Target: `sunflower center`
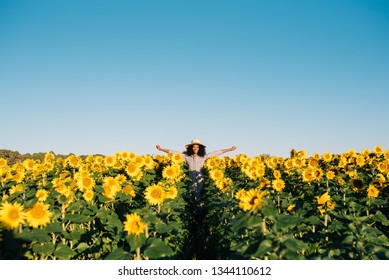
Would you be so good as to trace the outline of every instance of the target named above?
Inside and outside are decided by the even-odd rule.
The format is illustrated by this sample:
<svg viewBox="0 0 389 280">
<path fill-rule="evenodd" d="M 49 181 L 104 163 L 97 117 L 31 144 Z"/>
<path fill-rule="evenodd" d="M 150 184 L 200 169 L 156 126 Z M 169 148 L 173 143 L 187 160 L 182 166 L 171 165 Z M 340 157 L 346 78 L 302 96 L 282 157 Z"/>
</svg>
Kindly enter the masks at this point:
<svg viewBox="0 0 389 280">
<path fill-rule="evenodd" d="M 32 217 L 35 217 L 33 218 L 39 219 L 45 216 L 45 214 L 44 207 L 41 205 L 35 205 L 32 210 L 31 213 Z"/>
<path fill-rule="evenodd" d="M 19 216 L 19 211 L 15 209 L 12 209 L 9 213 L 8 217 L 12 220 L 16 220 L 19 219 L 20 215 Z"/>
<path fill-rule="evenodd" d="M 135 221 L 131 224 L 131 228 L 134 232 L 135 231 L 139 230 L 140 226 L 140 225 L 139 221 Z"/>
<path fill-rule="evenodd" d="M 152 190 L 150 195 L 151 195 L 152 198 L 157 199 L 161 198 L 162 194 L 162 193 L 159 189 L 156 189 Z"/>
<path fill-rule="evenodd" d="M 84 186 L 86 186 L 86 187 L 91 185 L 91 179 L 89 178 L 84 178 L 83 181 Z"/>
</svg>

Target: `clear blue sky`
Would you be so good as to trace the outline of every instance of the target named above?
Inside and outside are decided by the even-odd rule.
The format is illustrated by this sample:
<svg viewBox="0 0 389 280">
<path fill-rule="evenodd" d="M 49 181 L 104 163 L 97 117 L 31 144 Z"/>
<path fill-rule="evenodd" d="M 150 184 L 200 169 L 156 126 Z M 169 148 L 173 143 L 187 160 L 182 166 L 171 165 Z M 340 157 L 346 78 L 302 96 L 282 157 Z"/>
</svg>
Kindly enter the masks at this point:
<svg viewBox="0 0 389 280">
<path fill-rule="evenodd" d="M 236 145 L 238 149 L 229 155 L 244 153 L 252 156 L 264 153 L 279 156 L 288 156 L 291 149 L 305 149 L 309 154 L 326 152 L 341 153 L 353 148 L 358 151 L 380 145 L 385 149 L 389 148 L 388 112 L 389 96 L 389 1 L 362 0 L 358 1 L 319 0 L 291 1 L 264 0 L 248 1 L 209 0 L 101 1 L 0 1 L 0 149 L 16 150 L 22 153 L 45 152 L 87 154 L 113 154 L 117 151 L 133 151 L 139 154 L 158 154 L 155 145 L 180 150 L 194 138 L 200 138 L 207 146 L 207 152 Z"/>
</svg>

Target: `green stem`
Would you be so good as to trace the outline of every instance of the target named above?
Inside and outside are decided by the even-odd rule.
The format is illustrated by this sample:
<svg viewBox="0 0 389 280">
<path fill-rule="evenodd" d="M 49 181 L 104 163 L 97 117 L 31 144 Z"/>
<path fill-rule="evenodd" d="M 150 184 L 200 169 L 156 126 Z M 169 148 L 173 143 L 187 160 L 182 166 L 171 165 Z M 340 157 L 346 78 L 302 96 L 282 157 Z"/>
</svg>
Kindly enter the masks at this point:
<svg viewBox="0 0 389 280">
<path fill-rule="evenodd" d="M 266 235 L 267 231 L 266 226 L 266 220 L 267 219 L 263 218 L 262 223 L 262 229 L 263 235 Z"/>
<path fill-rule="evenodd" d="M 367 208 L 366 211 L 368 217 L 369 215 L 369 210 L 371 203 L 371 197 L 369 197 L 367 203 Z"/>
<path fill-rule="evenodd" d="M 141 260 L 140 248 L 139 246 L 136 250 L 136 260 Z"/>
</svg>

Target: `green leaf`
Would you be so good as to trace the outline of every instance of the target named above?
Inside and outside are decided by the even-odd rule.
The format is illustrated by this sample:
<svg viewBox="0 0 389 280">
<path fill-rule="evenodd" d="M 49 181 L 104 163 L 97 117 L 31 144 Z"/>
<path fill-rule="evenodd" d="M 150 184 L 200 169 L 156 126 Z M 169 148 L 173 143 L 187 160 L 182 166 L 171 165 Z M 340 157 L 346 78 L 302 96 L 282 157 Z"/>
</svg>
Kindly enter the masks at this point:
<svg viewBox="0 0 389 280">
<path fill-rule="evenodd" d="M 43 229 L 34 229 L 30 231 L 24 231 L 20 236 L 21 239 L 27 241 L 34 241 L 42 243 L 45 242 L 51 241 L 51 238 L 49 234 Z"/>
<path fill-rule="evenodd" d="M 277 220 L 276 223 L 277 228 L 282 229 L 292 228 L 296 226 L 301 222 L 301 218 L 297 217 L 298 216 L 286 215 L 280 215 Z"/>
<path fill-rule="evenodd" d="M 171 232 L 171 230 L 175 227 L 170 226 L 172 225 L 160 224 L 156 224 L 156 228 L 155 229 L 157 233 L 166 233 Z"/>
<path fill-rule="evenodd" d="M 50 243 L 45 243 L 43 244 L 34 244 L 32 248 L 35 253 L 39 255 L 45 255 L 49 254 L 53 252 L 55 248 L 54 244 Z"/>
<path fill-rule="evenodd" d="M 348 245 L 352 245 L 354 241 L 354 237 L 353 235 L 349 235 L 345 237 L 341 243 L 341 244 Z"/>
<path fill-rule="evenodd" d="M 64 220 L 67 221 L 74 223 L 85 223 L 93 220 L 94 218 L 93 216 L 89 216 L 78 214 L 67 214 Z"/>
<path fill-rule="evenodd" d="M 269 250 L 272 246 L 273 244 L 272 240 L 266 239 L 262 241 L 258 248 L 257 253 L 256 251 L 255 256 L 262 258 L 264 257 L 264 256 Z"/>
<path fill-rule="evenodd" d="M 54 253 L 54 254 L 58 259 L 63 260 L 68 260 L 78 254 L 68 246 L 65 245 L 61 243 L 59 244 L 58 244 L 56 249 Z"/>
<path fill-rule="evenodd" d="M 150 238 L 149 242 L 147 243 L 151 242 L 151 243 L 144 252 L 145 255 L 151 259 L 158 259 L 173 255 L 175 253 L 174 252 L 171 248 L 171 247 L 166 244 L 160 239 L 158 239 Z"/>
<path fill-rule="evenodd" d="M 125 260 L 129 258 L 129 253 L 125 251 L 121 248 L 118 248 L 114 250 L 107 256 L 106 256 L 105 260 Z"/>
<path fill-rule="evenodd" d="M 298 240 L 292 237 L 290 237 L 286 239 L 283 244 L 290 250 L 295 252 L 298 251 L 303 250 L 308 248 L 308 245 L 302 241 L 300 240 Z"/>
<path fill-rule="evenodd" d="M 389 221 L 383 213 L 379 211 L 377 211 L 377 213 L 373 216 L 373 220 L 376 221 L 380 222 L 382 225 L 387 226 L 389 225 Z"/>
<path fill-rule="evenodd" d="M 305 219 L 304 220 L 305 223 L 312 225 L 317 225 L 321 224 L 322 220 L 317 216 L 311 216 Z"/>
<path fill-rule="evenodd" d="M 264 207 L 263 207 L 261 211 L 263 215 L 267 218 L 270 218 L 270 220 L 274 220 L 277 215 L 278 215 L 278 211 L 274 204 L 269 204 Z"/>
<path fill-rule="evenodd" d="M 76 229 L 71 232 L 69 233 L 64 233 L 64 237 L 69 240 L 78 240 L 78 241 L 80 240 L 82 235 L 86 233 L 86 231 L 84 230 Z"/>
<path fill-rule="evenodd" d="M 91 247 L 87 244 L 88 243 L 82 242 L 78 244 L 77 249 L 76 247 L 77 252 L 81 253 L 85 251 Z"/>
<path fill-rule="evenodd" d="M 145 235 L 143 234 L 139 234 L 141 235 L 129 235 L 127 241 L 128 239 L 129 244 L 131 248 L 131 251 L 135 251 L 138 247 L 140 247 L 145 243 L 146 239 Z"/>
<path fill-rule="evenodd" d="M 107 225 L 109 226 L 118 228 L 120 231 L 123 227 L 123 224 L 122 223 L 119 219 L 117 215 L 114 213 L 111 215 L 107 216 Z"/>
<path fill-rule="evenodd" d="M 55 222 L 51 224 L 50 224 L 45 227 L 44 226 L 44 230 L 47 232 L 45 233 L 61 233 L 63 232 L 62 225 L 60 222 Z"/>
<path fill-rule="evenodd" d="M 73 203 L 71 203 L 67 209 L 67 211 L 72 212 L 70 211 L 79 212 L 85 208 L 86 202 L 82 200 L 78 200 L 80 201 L 77 201 Z"/>
</svg>

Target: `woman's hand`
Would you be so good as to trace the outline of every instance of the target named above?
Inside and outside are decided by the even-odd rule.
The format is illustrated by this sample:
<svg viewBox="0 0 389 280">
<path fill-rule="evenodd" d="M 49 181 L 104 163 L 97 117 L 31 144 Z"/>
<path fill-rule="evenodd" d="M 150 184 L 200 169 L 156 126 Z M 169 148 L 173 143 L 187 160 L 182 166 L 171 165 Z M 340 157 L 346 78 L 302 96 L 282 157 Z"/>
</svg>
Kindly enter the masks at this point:
<svg viewBox="0 0 389 280">
<path fill-rule="evenodd" d="M 160 145 L 156 145 L 156 147 L 158 150 L 162 150 L 161 149 Z"/>
<path fill-rule="evenodd" d="M 232 146 L 230 149 L 230 151 L 232 151 L 236 149 L 236 146 Z"/>
</svg>

